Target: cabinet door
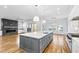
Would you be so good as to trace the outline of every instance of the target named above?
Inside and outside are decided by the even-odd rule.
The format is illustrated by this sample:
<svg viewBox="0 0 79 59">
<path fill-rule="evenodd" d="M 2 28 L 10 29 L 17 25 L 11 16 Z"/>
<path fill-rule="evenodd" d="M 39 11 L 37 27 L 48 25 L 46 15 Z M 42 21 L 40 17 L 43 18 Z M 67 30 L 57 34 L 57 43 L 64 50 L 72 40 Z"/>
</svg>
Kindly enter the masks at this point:
<svg viewBox="0 0 79 59">
<path fill-rule="evenodd" d="M 32 37 L 32 51 L 35 52 L 40 52 L 40 46 L 39 39 L 34 39 L 36 38 L 33 39 Z"/>
<path fill-rule="evenodd" d="M 72 40 L 72 52 L 75 53 L 79 53 L 79 38 L 75 37 L 73 37 Z"/>
<path fill-rule="evenodd" d="M 25 39 L 25 44 L 27 49 L 32 50 L 32 39 L 28 37 L 23 38 Z"/>
<path fill-rule="evenodd" d="M 42 39 L 40 39 L 40 49 L 41 49 L 43 44 Z"/>
<path fill-rule="evenodd" d="M 31 38 L 26 37 L 22 36 L 20 36 L 20 47 L 26 49 L 31 49 L 32 43 L 31 42 Z"/>
<path fill-rule="evenodd" d="M 20 36 L 20 48 L 21 48 L 25 49 L 26 47 L 26 42 L 24 37 L 22 36 Z"/>
<path fill-rule="evenodd" d="M 76 33 L 78 33 L 79 31 L 79 20 L 75 20 L 77 21 L 72 21 L 71 23 L 72 31 Z"/>
<path fill-rule="evenodd" d="M 41 52 L 43 52 L 46 46 L 45 42 L 46 44 L 46 37 L 44 37 L 40 39 L 40 48 Z"/>
</svg>

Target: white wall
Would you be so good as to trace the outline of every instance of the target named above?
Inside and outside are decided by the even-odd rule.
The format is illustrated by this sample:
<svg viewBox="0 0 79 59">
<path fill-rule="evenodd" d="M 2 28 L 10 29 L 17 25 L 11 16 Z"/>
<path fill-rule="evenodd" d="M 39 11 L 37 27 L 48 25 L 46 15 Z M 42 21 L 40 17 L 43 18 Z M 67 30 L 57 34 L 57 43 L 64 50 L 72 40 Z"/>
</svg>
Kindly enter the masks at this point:
<svg viewBox="0 0 79 59">
<path fill-rule="evenodd" d="M 50 27 L 54 33 L 55 32 L 57 33 L 58 31 L 57 29 L 54 31 L 53 28 L 55 27 L 56 28 L 56 26 L 60 26 L 59 25 L 63 26 L 63 32 L 59 32 L 60 33 L 67 33 L 68 29 L 68 18 L 67 17 L 65 18 L 61 18 L 53 20 L 54 19 L 48 20 L 46 20 L 46 25 L 45 23 L 43 27 L 45 28 L 42 30 L 49 30 Z"/>
<path fill-rule="evenodd" d="M 58 19 L 57 23 L 59 24 L 57 25 L 62 25 L 63 27 L 63 33 L 67 33 L 68 29 L 68 18 L 60 18 L 62 19 Z"/>
<path fill-rule="evenodd" d="M 27 22 L 23 20 L 18 20 L 18 33 L 27 32 Z"/>
<path fill-rule="evenodd" d="M 1 17 L 0 20 L 0 37 L 2 35 L 1 26 Z"/>
<path fill-rule="evenodd" d="M 23 20 L 18 20 L 18 33 L 21 33 L 22 31 L 23 26 L 22 21 Z"/>
<path fill-rule="evenodd" d="M 77 5 L 78 6 L 74 6 L 68 18 L 68 31 L 69 33 L 74 32 L 73 28 L 74 28 L 72 25 L 71 19 L 72 21 L 73 17 L 78 16 L 79 16 L 79 6 Z"/>
<path fill-rule="evenodd" d="M 0 19 L 0 31 L 1 29 L 1 17 Z"/>
</svg>

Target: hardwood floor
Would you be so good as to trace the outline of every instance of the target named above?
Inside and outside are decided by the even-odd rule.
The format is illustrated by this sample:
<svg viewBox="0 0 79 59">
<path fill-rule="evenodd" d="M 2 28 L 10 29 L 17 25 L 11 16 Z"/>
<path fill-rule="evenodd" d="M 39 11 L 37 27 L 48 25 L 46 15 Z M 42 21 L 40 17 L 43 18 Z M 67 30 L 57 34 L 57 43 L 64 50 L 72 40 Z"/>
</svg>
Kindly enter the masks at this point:
<svg viewBox="0 0 79 59">
<path fill-rule="evenodd" d="M 47 53 L 70 53 L 71 52 L 68 46 L 66 41 L 64 40 L 67 39 L 66 36 L 62 35 L 53 35 L 53 40 L 48 46 L 45 50 L 44 52 Z"/>
<path fill-rule="evenodd" d="M 7 35 L 5 36 L 0 36 L 0 53 L 22 53 L 26 51 L 22 50 L 24 49 L 18 48 L 17 38 L 18 40 L 18 35 Z M 68 47 L 66 42 L 65 39 L 67 39 L 66 36 L 62 35 L 53 35 L 53 40 L 47 47 L 44 52 L 45 53 L 69 53 L 70 51 L 69 47 Z"/>
</svg>

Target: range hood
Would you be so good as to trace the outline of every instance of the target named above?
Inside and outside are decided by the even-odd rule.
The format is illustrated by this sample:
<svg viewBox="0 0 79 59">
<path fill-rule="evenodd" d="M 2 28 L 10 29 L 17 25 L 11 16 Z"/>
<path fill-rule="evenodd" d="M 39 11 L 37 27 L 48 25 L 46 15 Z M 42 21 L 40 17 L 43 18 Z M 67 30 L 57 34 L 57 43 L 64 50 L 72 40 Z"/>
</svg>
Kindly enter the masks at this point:
<svg viewBox="0 0 79 59">
<path fill-rule="evenodd" d="M 77 16 L 72 19 L 73 20 L 79 20 L 79 16 Z"/>
</svg>

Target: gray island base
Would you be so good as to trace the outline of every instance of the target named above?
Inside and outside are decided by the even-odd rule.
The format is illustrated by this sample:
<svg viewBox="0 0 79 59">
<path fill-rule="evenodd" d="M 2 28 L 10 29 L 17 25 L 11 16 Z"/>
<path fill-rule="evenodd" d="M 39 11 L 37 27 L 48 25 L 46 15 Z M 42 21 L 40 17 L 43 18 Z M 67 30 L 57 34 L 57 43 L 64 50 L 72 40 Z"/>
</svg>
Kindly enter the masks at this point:
<svg viewBox="0 0 79 59">
<path fill-rule="evenodd" d="M 42 53 L 48 45 L 51 41 L 52 43 L 53 37 L 53 32 L 30 32 L 32 33 L 21 34 L 20 37 L 20 48 L 24 49 L 26 52 L 31 53 Z"/>
</svg>

